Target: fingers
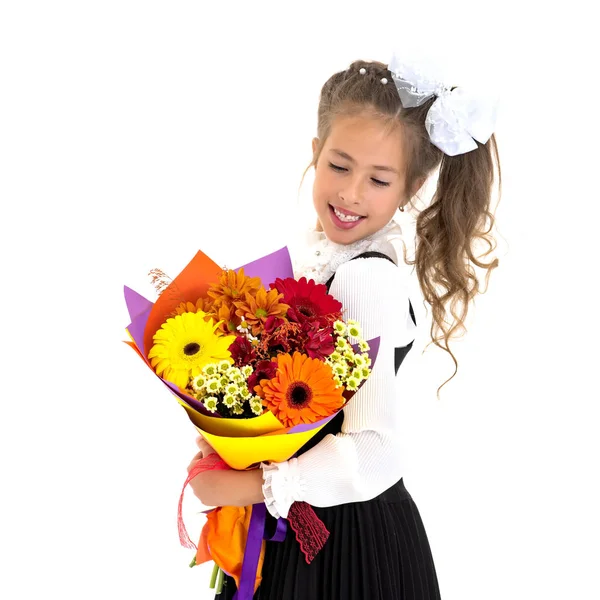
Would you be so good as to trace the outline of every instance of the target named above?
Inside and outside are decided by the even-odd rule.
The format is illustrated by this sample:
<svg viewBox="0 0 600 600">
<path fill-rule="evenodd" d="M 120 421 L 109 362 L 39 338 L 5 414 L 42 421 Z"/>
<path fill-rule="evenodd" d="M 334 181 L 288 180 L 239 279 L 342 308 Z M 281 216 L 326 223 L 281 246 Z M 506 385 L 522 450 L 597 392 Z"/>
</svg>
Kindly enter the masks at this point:
<svg viewBox="0 0 600 600">
<path fill-rule="evenodd" d="M 197 462 L 201 459 L 203 458 L 203 454 L 201 451 L 197 453 L 189 464 L 187 468 L 187 472 L 189 473 Z"/>
<path fill-rule="evenodd" d="M 199 460 L 215 452 L 215 451 L 206 441 L 201 435 L 196 438 L 196 443 L 200 450 L 194 457 L 190 463 L 187 468 L 187 472 L 189 473 L 197 462 Z"/>
<path fill-rule="evenodd" d="M 215 452 L 214 450 L 203 437 L 198 437 L 196 440 L 197 445 L 200 449 L 204 457 L 205 457 Z"/>
<path fill-rule="evenodd" d="M 215 452 L 211 446 L 206 443 L 202 446 L 201 451 L 201 452 L 204 458 Z"/>
</svg>

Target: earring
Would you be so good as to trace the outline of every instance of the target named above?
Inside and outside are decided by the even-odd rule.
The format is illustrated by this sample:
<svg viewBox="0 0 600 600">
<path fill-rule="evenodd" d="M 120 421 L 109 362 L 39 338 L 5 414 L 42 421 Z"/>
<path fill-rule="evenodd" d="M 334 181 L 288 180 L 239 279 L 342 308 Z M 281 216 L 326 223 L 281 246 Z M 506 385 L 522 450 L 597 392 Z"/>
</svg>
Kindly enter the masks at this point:
<svg viewBox="0 0 600 600">
<path fill-rule="evenodd" d="M 399 207 L 399 209 L 401 212 L 405 212 L 403 211 L 405 210 L 403 205 Z"/>
</svg>

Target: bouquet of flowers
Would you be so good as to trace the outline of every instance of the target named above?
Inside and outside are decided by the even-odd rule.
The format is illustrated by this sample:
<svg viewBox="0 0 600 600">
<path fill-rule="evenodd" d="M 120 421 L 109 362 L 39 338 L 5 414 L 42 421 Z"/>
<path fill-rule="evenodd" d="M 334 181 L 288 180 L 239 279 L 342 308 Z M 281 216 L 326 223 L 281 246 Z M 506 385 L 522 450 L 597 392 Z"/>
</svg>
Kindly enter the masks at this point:
<svg viewBox="0 0 600 600">
<path fill-rule="evenodd" d="M 221 268 L 200 250 L 174 281 L 157 269 L 150 272 L 159 295 L 154 304 L 125 286 L 125 297 L 132 323 L 126 328 L 132 341 L 127 342 L 170 390 L 200 433 L 217 453 L 198 462 L 183 487 L 202 470 L 218 468 L 255 469 L 261 462 L 288 460 L 342 409 L 371 373 L 380 340 L 362 340 L 359 322 L 343 319 L 343 305 L 327 293 L 326 286 L 304 278 L 295 281 L 287 247 L 276 252 L 233 270 Z M 222 577 L 222 569 L 236 580 L 240 598 L 251 598 L 261 581 L 260 572 L 264 555 L 265 504 L 248 507 L 219 507 L 209 512 L 192 565 L 211 560 L 215 561 L 215 575 Z M 308 505 L 296 507 L 287 517 L 301 542 L 303 521 L 319 521 Z M 180 538 L 184 546 L 196 548 L 187 535 L 181 519 L 182 494 L 179 505 Z M 324 529 L 321 546 L 328 537 Z"/>
</svg>

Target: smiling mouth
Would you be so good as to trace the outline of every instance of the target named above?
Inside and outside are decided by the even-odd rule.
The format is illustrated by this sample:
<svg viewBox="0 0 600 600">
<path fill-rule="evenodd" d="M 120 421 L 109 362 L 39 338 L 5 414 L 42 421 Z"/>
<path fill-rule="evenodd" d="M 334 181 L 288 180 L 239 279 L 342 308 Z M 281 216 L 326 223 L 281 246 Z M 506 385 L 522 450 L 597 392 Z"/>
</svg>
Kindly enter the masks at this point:
<svg viewBox="0 0 600 600">
<path fill-rule="evenodd" d="M 351 223 L 356 222 L 364 218 L 364 216 L 355 214 L 350 214 L 343 212 L 339 209 L 332 205 L 330 207 L 338 219 L 343 222 L 347 223 Z"/>
</svg>

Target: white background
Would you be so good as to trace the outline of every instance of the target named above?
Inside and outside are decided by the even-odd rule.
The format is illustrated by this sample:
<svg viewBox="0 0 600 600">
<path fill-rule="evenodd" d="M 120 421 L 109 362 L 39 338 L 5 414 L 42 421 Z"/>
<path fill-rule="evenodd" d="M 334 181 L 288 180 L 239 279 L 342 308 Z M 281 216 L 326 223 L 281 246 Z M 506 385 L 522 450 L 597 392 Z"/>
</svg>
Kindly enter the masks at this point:
<svg viewBox="0 0 600 600">
<path fill-rule="evenodd" d="M 503 103 L 497 133 L 503 160 L 504 191 L 497 213 L 500 265 L 469 317 L 469 335 L 454 344 L 460 370 L 437 401 L 435 391 L 454 369 L 442 350 L 412 351 L 402 368 L 399 395 L 406 408 L 407 486 L 419 508 L 430 540 L 444 600 L 600 598 L 599 547 L 597 338 L 598 96 L 594 19 L 575 1 L 550 9 L 550 3 L 286 2 L 13 2 L 0 8 L 1 363 L 0 596 L 7 599 L 212 598 L 207 588 L 210 566 L 188 569 L 191 552 L 179 547 L 176 524 L 177 499 L 195 448 L 195 431 L 174 399 L 125 344 L 124 283 L 154 299 L 146 272 L 156 266 L 175 276 L 200 247 L 221 264 L 234 267 L 285 245 L 295 232 L 298 210 L 310 209 L 310 176 L 298 199 L 297 188 L 310 156 L 320 87 L 330 75 L 359 58 L 388 61 L 393 48 L 419 40 L 467 77 L 486 78 L 502 87 Z M 185 516 L 193 538 L 201 528 L 200 507 L 186 496 Z"/>
</svg>

